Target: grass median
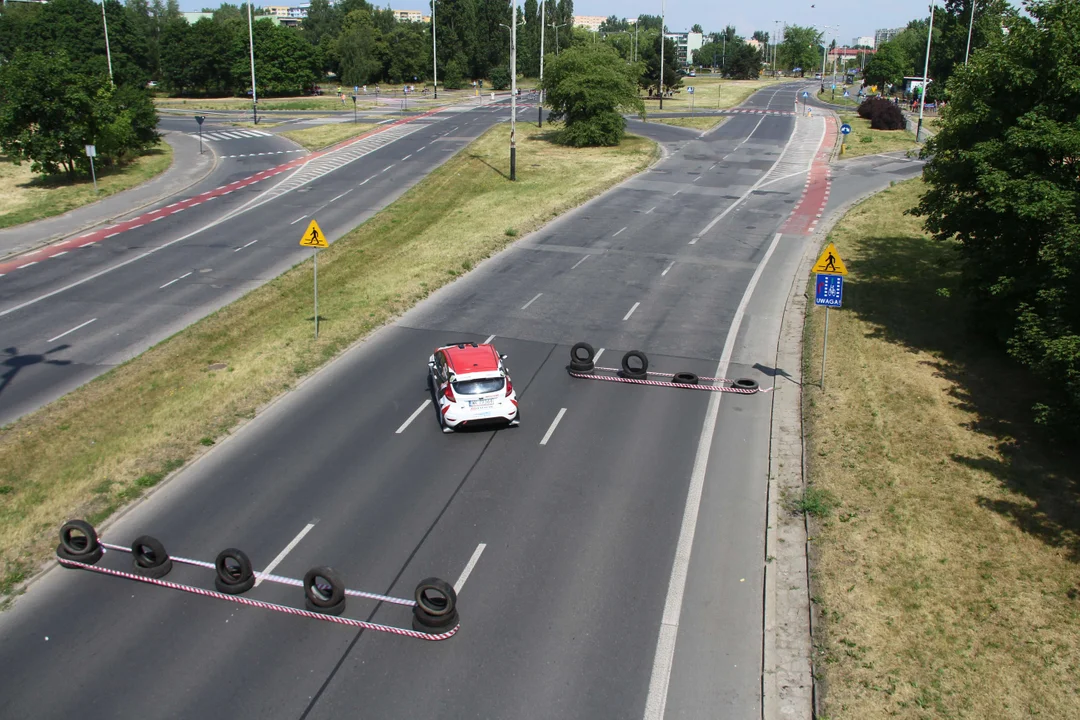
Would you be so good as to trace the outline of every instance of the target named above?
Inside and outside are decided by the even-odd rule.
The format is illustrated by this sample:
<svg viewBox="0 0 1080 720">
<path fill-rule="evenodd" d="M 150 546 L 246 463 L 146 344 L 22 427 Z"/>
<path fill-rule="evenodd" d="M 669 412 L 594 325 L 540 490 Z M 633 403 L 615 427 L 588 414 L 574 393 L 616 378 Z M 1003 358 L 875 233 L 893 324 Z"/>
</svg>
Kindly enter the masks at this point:
<svg viewBox="0 0 1080 720">
<path fill-rule="evenodd" d="M 648 121 L 652 122 L 681 127 L 703 130 L 709 130 L 723 123 L 729 117 L 712 115 L 710 116 L 672 118 L 653 118 Z"/>
<path fill-rule="evenodd" d="M 848 268 L 843 309 L 831 311 L 825 394 L 815 386 L 820 371 L 823 310 L 811 310 L 806 334 L 806 412 L 810 489 L 798 505 L 818 515 L 812 527 L 813 593 L 821 621 L 816 639 L 816 672 L 825 680 L 825 716 L 831 719 L 1080 717 L 1077 681 L 1080 662 L 1080 457 L 1074 448 L 1047 449 L 1030 426 L 1032 381 L 1014 364 L 968 329 L 972 309 L 963 298 L 956 246 L 936 242 L 923 233 L 918 219 L 903 215 L 923 191 L 919 180 L 896 186 L 853 209 L 830 234 Z"/>
<path fill-rule="evenodd" d="M 98 192 L 95 192 L 92 178 L 79 176 L 73 181 L 64 176 L 46 177 L 31 172 L 29 162 L 17 166 L 6 157 L 0 154 L 0 228 L 5 228 L 62 214 L 148 181 L 170 167 L 173 157 L 172 147 L 162 140 L 146 154 L 120 165 L 109 167 L 96 167 Z"/>
<path fill-rule="evenodd" d="M 766 87 L 790 80 L 790 78 L 764 78 L 756 80 L 732 80 L 709 76 L 681 78 L 683 86 L 670 98 L 665 97 L 663 103 L 663 111 L 677 112 L 690 110 L 691 95 L 686 91 L 686 87 L 695 87 L 693 96 L 695 109 L 726 109 L 740 105 L 752 94 Z M 648 112 L 661 112 L 658 99 L 649 99 L 644 101 Z"/>
<path fill-rule="evenodd" d="M 382 211 L 319 254 L 320 336 L 312 339 L 311 264 L 309 260 L 41 410 L 0 429 L 0 592 L 7 594 L 47 559 L 56 543 L 56 529 L 66 517 L 84 517 L 98 523 L 256 414 L 262 407 L 361 338 L 520 237 L 651 164 L 658 155 L 657 145 L 641 137 L 627 137 L 619 147 L 576 149 L 551 144 L 551 129 L 520 122 L 517 127 L 518 180 L 509 183 L 508 126 L 502 123 L 479 138 Z"/>
<path fill-rule="evenodd" d="M 311 150 L 318 150 L 348 139 L 357 135 L 374 131 L 378 126 L 371 123 L 349 123 L 330 123 L 302 129 L 285 131 L 279 134 Z"/>
<path fill-rule="evenodd" d="M 899 151 L 912 152 L 918 149 L 914 134 L 904 130 L 875 130 L 870 127 L 870 121 L 862 118 L 853 113 L 840 113 L 840 122 L 850 124 L 853 131 L 846 137 L 843 157 L 847 158 Z"/>
</svg>

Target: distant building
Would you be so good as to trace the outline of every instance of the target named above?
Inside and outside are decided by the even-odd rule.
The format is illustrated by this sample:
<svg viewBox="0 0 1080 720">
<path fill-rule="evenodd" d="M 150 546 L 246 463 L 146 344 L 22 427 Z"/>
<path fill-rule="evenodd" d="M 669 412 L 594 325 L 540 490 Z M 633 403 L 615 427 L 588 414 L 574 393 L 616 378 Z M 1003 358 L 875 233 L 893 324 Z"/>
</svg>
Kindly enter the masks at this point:
<svg viewBox="0 0 1080 720">
<path fill-rule="evenodd" d="M 270 14 L 279 17 L 289 17 L 289 6 L 265 6 L 261 9 Z"/>
<path fill-rule="evenodd" d="M 695 32 L 678 32 L 676 33 L 665 33 L 665 38 L 674 40 L 676 47 L 676 53 L 678 61 L 684 66 L 689 65 L 693 57 L 693 52 L 699 49 L 703 46 L 703 34 Z"/>
<path fill-rule="evenodd" d="M 830 62 L 837 60 L 842 63 L 851 60 L 857 60 L 861 58 L 867 58 L 873 55 L 876 51 L 872 50 L 842 47 L 832 48 L 828 53 L 828 61 Z"/>
<path fill-rule="evenodd" d="M 860 46 L 872 48 L 876 48 L 875 37 L 873 36 L 861 36 L 853 39 L 852 45 L 857 47 Z"/>
<path fill-rule="evenodd" d="M 878 29 L 875 33 L 873 47 L 878 48 L 883 44 L 890 41 L 906 29 L 907 28 L 895 28 L 893 29 Z"/>
<path fill-rule="evenodd" d="M 600 26 L 607 18 L 603 16 L 579 16 L 575 15 L 573 18 L 573 23 L 574 27 L 581 27 L 594 32 L 599 31 Z"/>
<path fill-rule="evenodd" d="M 397 21 L 404 22 L 424 22 L 424 16 L 422 12 L 417 10 L 393 10 L 394 16 Z"/>
</svg>

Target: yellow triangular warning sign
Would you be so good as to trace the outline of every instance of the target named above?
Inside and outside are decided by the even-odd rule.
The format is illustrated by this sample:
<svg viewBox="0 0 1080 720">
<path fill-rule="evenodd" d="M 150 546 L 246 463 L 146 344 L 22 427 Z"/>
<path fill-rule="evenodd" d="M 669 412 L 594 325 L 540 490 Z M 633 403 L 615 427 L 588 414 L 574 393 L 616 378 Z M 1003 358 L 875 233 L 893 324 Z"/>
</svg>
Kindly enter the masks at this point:
<svg viewBox="0 0 1080 720">
<path fill-rule="evenodd" d="M 328 248 L 328 243 L 321 229 L 315 220 L 316 219 L 312 219 L 300 241 L 300 245 L 305 247 L 320 248 Z"/>
<path fill-rule="evenodd" d="M 834 244 L 829 243 L 817 261 L 812 269 L 813 273 L 823 274 L 846 275 L 847 271 L 845 266 Z"/>
</svg>

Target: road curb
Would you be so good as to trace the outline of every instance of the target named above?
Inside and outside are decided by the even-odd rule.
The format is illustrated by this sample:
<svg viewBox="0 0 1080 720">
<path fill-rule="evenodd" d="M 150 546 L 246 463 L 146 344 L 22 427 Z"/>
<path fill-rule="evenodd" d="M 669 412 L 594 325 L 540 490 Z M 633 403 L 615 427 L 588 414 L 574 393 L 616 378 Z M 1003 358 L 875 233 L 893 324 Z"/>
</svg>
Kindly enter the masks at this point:
<svg viewBox="0 0 1080 720">
<path fill-rule="evenodd" d="M 122 211 L 94 221 L 85 223 L 69 231 L 55 233 L 35 243 L 24 248 L 0 254 L 0 261 L 23 254 L 31 250 L 46 246 L 60 239 L 77 235 L 87 230 L 113 221 L 182 193 L 204 180 L 218 168 L 221 158 L 208 143 L 205 147 L 210 150 L 213 160 L 206 172 L 180 188 L 163 192 L 136 206 L 129 207 Z M 90 208 L 97 204 L 118 197 L 120 193 L 97 200 L 93 203 L 76 208 L 69 212 L 85 208 Z M 145 182 L 151 182 L 169 172 L 167 168 L 162 174 Z M 174 165 L 177 149 L 173 146 L 174 158 Z M 133 190 L 141 186 L 137 185 L 127 190 Z M 184 134 L 176 132 L 179 136 Z"/>
</svg>

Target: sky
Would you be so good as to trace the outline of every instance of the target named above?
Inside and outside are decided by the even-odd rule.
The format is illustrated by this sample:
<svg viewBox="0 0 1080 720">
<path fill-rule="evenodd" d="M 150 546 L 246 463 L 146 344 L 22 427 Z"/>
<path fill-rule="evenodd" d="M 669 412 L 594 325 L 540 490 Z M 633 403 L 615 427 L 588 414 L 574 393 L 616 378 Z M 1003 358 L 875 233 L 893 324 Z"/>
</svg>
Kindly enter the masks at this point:
<svg viewBox="0 0 1080 720">
<path fill-rule="evenodd" d="M 740 35 L 748 37 L 758 29 L 773 33 L 777 20 L 792 24 L 820 27 L 838 25 L 838 30 L 829 29 L 828 36 L 830 40 L 835 37 L 840 45 L 850 44 L 857 36 L 872 36 L 877 28 L 904 27 L 911 20 L 929 15 L 929 3 L 925 0 L 772 0 L 752 2 L 720 2 L 716 0 L 666 0 L 666 24 L 670 31 L 689 30 L 694 23 L 700 24 L 706 32 L 718 31 L 728 24 L 734 25 Z M 641 14 L 661 14 L 661 0 L 575 0 L 574 5 L 576 15 L 636 17 Z M 411 9 L 427 11 L 428 0 L 389 0 L 392 9 Z M 180 0 L 181 10 L 196 11 L 205 6 L 216 7 L 222 0 Z M 255 0 L 255 6 L 278 4 L 299 4 L 299 0 Z M 386 7 L 388 0 L 373 0 L 377 6 Z"/>
</svg>

